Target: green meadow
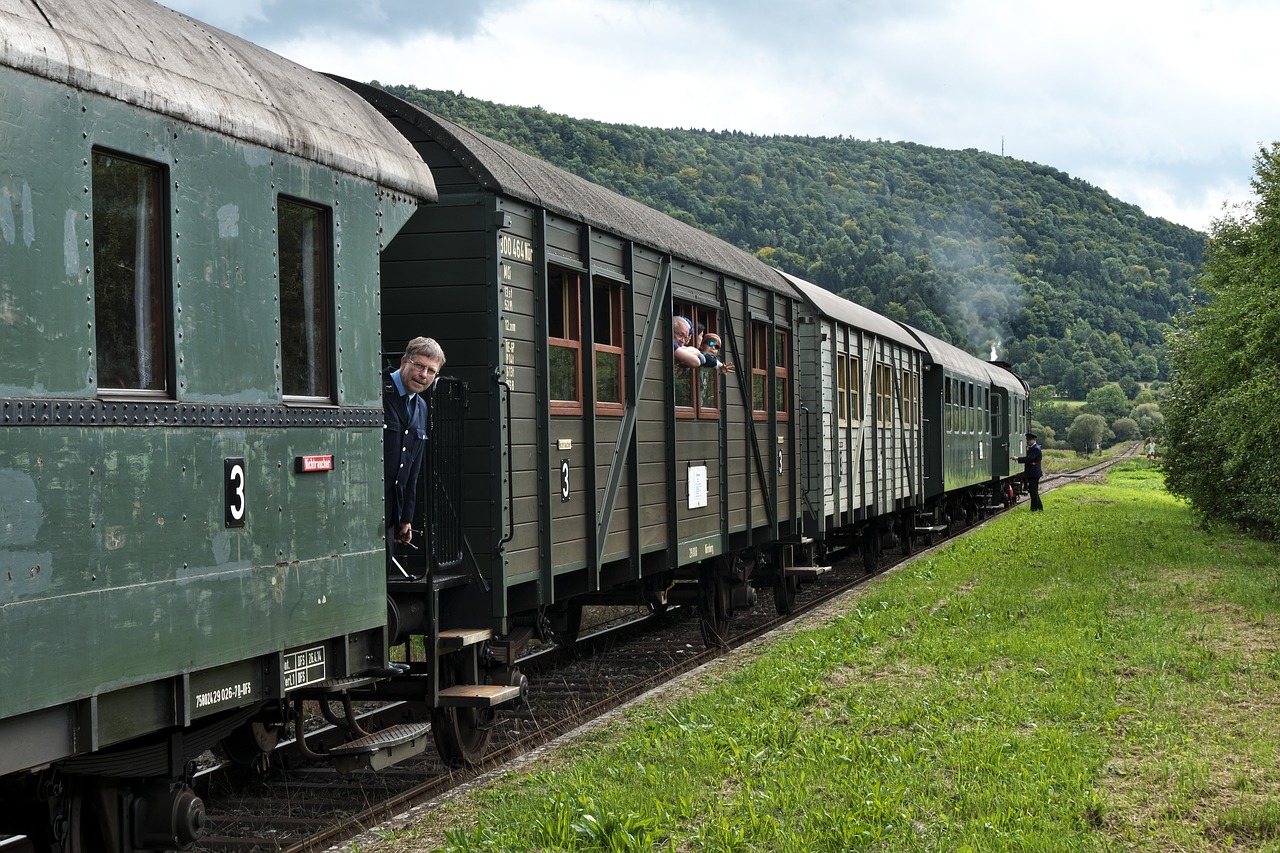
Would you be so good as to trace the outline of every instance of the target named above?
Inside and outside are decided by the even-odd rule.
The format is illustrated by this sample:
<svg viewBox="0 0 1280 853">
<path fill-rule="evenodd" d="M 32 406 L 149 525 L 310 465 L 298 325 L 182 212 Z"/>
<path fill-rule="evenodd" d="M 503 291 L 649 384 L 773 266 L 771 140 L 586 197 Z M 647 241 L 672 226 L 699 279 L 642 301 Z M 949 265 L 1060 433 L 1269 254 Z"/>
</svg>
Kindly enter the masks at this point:
<svg viewBox="0 0 1280 853">
<path fill-rule="evenodd" d="M 1142 460 L 1123 464 L 1104 482 L 1081 482 L 1049 493 L 1044 514 L 1030 515 L 1024 504 L 990 524 L 868 584 L 828 614 L 632 709 L 594 732 L 427 815 L 416 824 L 385 831 L 375 849 L 393 851 L 899 851 L 1280 850 L 1280 654 L 1280 582 L 1276 547 L 1198 525 L 1188 509 L 1164 490 L 1159 469 Z"/>
</svg>

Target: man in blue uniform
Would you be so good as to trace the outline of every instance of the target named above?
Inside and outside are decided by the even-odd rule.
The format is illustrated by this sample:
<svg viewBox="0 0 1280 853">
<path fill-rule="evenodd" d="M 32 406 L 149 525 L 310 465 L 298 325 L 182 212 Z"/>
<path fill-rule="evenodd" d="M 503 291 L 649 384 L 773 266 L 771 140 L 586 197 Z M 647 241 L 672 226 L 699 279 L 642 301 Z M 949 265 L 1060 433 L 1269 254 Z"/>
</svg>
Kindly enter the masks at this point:
<svg viewBox="0 0 1280 853">
<path fill-rule="evenodd" d="M 1044 510 L 1038 491 L 1039 484 L 1042 474 L 1042 450 L 1037 441 L 1037 436 L 1033 433 L 1027 433 L 1028 448 L 1025 455 L 1014 457 L 1016 462 L 1024 464 L 1024 479 L 1029 491 L 1031 504 L 1029 510 L 1033 512 Z"/>
<path fill-rule="evenodd" d="M 384 431 L 384 472 L 387 551 L 389 568 L 396 569 L 392 557 L 395 543 L 410 544 L 413 538 L 412 523 L 417 497 L 417 487 L 428 437 L 430 389 L 445 364 L 445 356 L 439 344 L 432 338 L 416 337 L 407 344 L 398 369 L 387 368 L 383 375 Z"/>
</svg>

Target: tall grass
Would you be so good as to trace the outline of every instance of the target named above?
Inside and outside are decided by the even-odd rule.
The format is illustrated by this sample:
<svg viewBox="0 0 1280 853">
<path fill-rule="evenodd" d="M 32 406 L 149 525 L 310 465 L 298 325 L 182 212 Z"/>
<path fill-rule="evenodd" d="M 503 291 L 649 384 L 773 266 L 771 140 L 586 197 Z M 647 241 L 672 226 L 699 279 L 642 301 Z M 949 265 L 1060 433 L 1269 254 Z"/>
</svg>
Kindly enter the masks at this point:
<svg viewBox="0 0 1280 853">
<path fill-rule="evenodd" d="M 396 850 L 751 851 L 880 850 L 1280 850 L 1280 770 L 1275 733 L 1280 730 L 1279 582 L 1275 547 L 1198 528 L 1186 508 L 1164 492 L 1158 471 L 1141 461 L 1114 472 L 1106 484 L 1077 484 L 1046 495 L 1046 513 L 1018 511 L 876 582 L 848 600 L 839 616 L 771 643 L 751 662 L 710 675 L 694 694 L 648 703 L 527 773 L 513 774 L 432 816 L 398 840 Z"/>
</svg>

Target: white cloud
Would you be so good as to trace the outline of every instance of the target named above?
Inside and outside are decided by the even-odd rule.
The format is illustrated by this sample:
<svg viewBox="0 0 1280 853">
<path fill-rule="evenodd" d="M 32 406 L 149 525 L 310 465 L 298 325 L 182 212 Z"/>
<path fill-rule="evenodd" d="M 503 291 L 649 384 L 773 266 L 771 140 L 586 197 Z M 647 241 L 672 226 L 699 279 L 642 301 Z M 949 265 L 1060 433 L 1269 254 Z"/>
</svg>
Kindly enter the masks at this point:
<svg viewBox="0 0 1280 853">
<path fill-rule="evenodd" d="M 257 42 L 309 67 L 363 80 L 410 84 L 609 122 L 910 141 L 947 148 L 999 151 L 1066 171 L 1154 214 L 1204 230 L 1228 202 L 1247 199 L 1254 152 L 1280 137 L 1280 114 L 1270 108 L 1272 82 L 1280 76 L 1280 57 L 1267 41 L 1280 29 L 1280 8 L 1258 0 L 1081 0 L 1077 3 L 913 0 L 721 0 L 515 0 L 500 5 L 493 0 L 363 0 L 356 5 L 334 0 L 170 0 L 170 5 Z"/>
</svg>

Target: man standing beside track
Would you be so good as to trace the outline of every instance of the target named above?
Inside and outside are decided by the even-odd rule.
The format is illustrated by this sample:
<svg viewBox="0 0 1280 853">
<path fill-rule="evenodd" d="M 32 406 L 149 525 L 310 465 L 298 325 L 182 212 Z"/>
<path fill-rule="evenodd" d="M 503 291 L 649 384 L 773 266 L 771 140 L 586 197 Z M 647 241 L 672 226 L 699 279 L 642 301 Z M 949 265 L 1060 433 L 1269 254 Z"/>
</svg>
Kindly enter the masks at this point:
<svg viewBox="0 0 1280 853">
<path fill-rule="evenodd" d="M 1042 472 L 1042 450 L 1037 442 L 1037 436 L 1033 433 L 1027 433 L 1028 447 L 1025 455 L 1013 457 L 1015 461 L 1024 465 L 1024 478 L 1029 491 L 1031 504 L 1030 511 L 1042 511 L 1043 507 L 1038 490 Z"/>
<path fill-rule="evenodd" d="M 395 543 L 411 544 L 413 533 L 411 525 L 416 504 L 417 486 L 428 437 L 429 399 L 426 393 L 435 381 L 445 362 L 445 356 L 439 344 L 432 338 L 416 337 L 407 344 L 398 369 L 388 368 L 383 374 L 384 432 L 383 438 L 387 558 L 389 572 L 397 569 L 393 559 Z"/>
</svg>

